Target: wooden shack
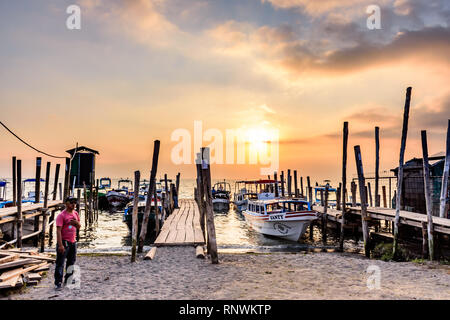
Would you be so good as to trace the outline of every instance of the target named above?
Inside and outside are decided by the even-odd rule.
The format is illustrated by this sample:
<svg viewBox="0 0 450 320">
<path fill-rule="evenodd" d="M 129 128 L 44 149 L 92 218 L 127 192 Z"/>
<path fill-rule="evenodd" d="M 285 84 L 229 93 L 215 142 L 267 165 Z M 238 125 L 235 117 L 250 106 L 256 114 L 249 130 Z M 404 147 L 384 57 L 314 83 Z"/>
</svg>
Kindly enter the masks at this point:
<svg viewBox="0 0 450 320">
<path fill-rule="evenodd" d="M 403 210 L 426 214 L 426 207 L 424 189 L 423 164 L 422 158 L 413 158 L 405 163 L 404 166 L 403 189 L 401 202 Z M 440 196 L 443 170 L 445 161 L 444 156 L 437 156 L 433 157 L 429 157 L 431 186 L 431 196 L 433 204 L 432 208 L 434 216 L 439 216 Z M 398 167 L 392 170 L 397 178 L 398 172 Z"/>
<path fill-rule="evenodd" d="M 73 159 L 71 163 L 70 178 L 69 182 L 70 188 L 83 188 L 83 183 L 85 183 L 88 189 L 95 180 L 95 159 L 96 155 L 100 155 L 98 151 L 83 146 L 76 148 L 65 151 L 70 154 Z"/>
</svg>

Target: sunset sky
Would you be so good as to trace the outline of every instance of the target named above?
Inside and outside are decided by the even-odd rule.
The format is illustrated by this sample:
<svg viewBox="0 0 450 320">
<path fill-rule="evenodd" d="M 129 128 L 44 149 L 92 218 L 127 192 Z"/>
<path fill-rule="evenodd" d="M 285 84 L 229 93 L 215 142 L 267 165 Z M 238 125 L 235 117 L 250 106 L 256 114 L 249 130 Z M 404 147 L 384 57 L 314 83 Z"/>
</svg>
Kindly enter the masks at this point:
<svg viewBox="0 0 450 320">
<path fill-rule="evenodd" d="M 410 121 L 405 159 L 421 157 L 420 130 L 427 129 L 430 155 L 444 151 L 447 120 L 450 116 L 450 2 L 445 0 L 416 1 L 410 0 L 321 0 L 128 0 L 42 0 L 14 1 L 0 0 L 0 120 L 32 145 L 49 153 L 62 156 L 77 143 L 98 150 L 97 176 L 132 177 L 134 170 L 139 170 L 146 176 L 150 169 L 153 141 L 161 139 L 160 172 L 172 176 L 180 171 L 185 178 L 195 177 L 194 165 L 173 165 L 170 154 L 177 142 L 171 141 L 171 134 L 178 129 L 186 129 L 193 133 L 194 121 L 202 120 L 203 130 L 218 129 L 225 135 L 226 129 L 249 128 L 279 129 L 280 169 L 296 169 L 304 176 L 309 175 L 316 181 L 339 178 L 341 170 L 343 121 L 349 121 L 349 176 L 355 173 L 353 145 L 360 144 L 365 170 L 368 174 L 374 170 L 374 127 L 379 125 L 381 140 L 381 170 L 388 170 L 398 165 L 403 110 L 406 87 L 412 86 Z M 11 156 L 23 159 L 24 176 L 33 176 L 36 153 L 22 144 L 0 127 L 0 177 L 11 177 Z M 259 178 L 261 165 L 213 165 L 213 178 Z M 68 30 L 66 7 L 76 3 L 81 9 L 81 30 Z M 381 7 L 381 30 L 369 30 L 366 25 L 368 4 Z"/>
</svg>

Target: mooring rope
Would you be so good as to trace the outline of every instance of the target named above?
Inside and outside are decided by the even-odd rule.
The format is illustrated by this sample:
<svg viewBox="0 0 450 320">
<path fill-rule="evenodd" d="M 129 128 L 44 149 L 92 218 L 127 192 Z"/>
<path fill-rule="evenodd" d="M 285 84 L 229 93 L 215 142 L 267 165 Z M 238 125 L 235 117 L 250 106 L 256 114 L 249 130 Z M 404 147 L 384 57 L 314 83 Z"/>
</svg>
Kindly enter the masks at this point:
<svg viewBox="0 0 450 320">
<path fill-rule="evenodd" d="M 4 124 L 0 120 L 0 123 L 3 127 L 20 141 L 26 145 L 39 153 L 41 153 L 49 157 L 63 159 L 67 157 L 61 156 L 55 156 L 42 151 L 34 147 L 22 139 L 12 131 Z"/>
</svg>

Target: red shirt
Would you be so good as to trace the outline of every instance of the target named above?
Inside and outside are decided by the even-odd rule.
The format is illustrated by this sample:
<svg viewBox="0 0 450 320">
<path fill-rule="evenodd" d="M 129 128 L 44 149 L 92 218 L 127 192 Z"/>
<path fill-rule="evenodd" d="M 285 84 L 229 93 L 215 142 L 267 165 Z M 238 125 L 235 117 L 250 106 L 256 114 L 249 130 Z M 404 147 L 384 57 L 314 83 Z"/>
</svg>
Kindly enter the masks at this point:
<svg viewBox="0 0 450 320">
<path fill-rule="evenodd" d="M 65 210 L 64 210 L 57 216 L 56 221 L 56 226 L 58 227 L 62 227 L 61 231 L 62 239 L 73 243 L 74 242 L 76 241 L 76 234 L 77 228 L 69 223 L 71 220 L 75 219 L 78 221 L 80 221 L 79 217 L 77 212 L 73 210 L 70 214 Z"/>
</svg>

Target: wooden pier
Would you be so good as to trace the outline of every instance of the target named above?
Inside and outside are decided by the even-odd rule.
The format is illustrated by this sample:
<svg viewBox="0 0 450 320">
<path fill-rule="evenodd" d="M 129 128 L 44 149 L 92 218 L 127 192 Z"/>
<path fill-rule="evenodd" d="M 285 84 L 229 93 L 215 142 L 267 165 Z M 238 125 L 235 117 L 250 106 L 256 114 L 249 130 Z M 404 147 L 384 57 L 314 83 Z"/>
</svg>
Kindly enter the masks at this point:
<svg viewBox="0 0 450 320">
<path fill-rule="evenodd" d="M 174 210 L 172 214 L 165 220 L 160 233 L 154 243 L 155 246 L 189 246 L 204 245 L 205 241 L 200 224 L 200 213 L 197 205 L 195 201 L 191 199 L 183 199 L 179 201 L 179 208 Z"/>
<path fill-rule="evenodd" d="M 46 208 L 44 203 L 30 204 L 22 204 L 20 214 L 22 222 L 27 219 L 34 218 L 36 224 L 33 232 L 29 234 L 23 235 L 21 230 L 18 234 L 18 237 L 4 244 L 0 245 L 0 249 L 4 247 L 7 244 L 13 244 L 32 237 L 37 237 L 36 243 L 40 240 L 41 252 L 44 248 L 45 234 L 48 227 L 52 231 L 52 226 L 56 220 L 54 219 L 55 211 L 61 210 L 64 206 L 61 200 L 51 200 L 46 202 Z M 16 230 L 19 223 L 19 216 L 18 218 L 19 211 L 17 207 L 0 208 L 0 225 L 10 223 L 14 224 Z M 47 225 L 47 217 L 50 216 L 50 221 Z M 51 239 L 51 231 L 49 231 L 49 236 Z M 41 223 L 38 222 L 42 217 Z"/>
<path fill-rule="evenodd" d="M 391 221 L 395 221 L 395 209 L 384 208 L 380 207 L 367 207 L 367 219 L 380 221 L 384 220 Z M 400 210 L 400 224 L 421 228 L 422 228 L 422 224 L 427 222 L 427 215 L 423 214 Z M 450 234 L 450 219 L 442 218 L 434 216 L 433 219 L 433 227 L 435 232 L 445 234 Z M 331 208 L 327 208 L 326 214 L 329 221 L 332 221 L 342 223 L 342 211 Z M 348 214 L 351 214 L 361 216 L 361 207 L 347 207 Z M 314 206 L 314 210 L 320 214 L 324 214 L 324 206 Z"/>
</svg>

